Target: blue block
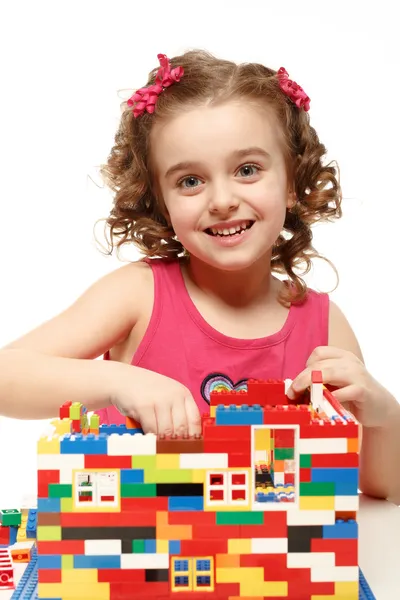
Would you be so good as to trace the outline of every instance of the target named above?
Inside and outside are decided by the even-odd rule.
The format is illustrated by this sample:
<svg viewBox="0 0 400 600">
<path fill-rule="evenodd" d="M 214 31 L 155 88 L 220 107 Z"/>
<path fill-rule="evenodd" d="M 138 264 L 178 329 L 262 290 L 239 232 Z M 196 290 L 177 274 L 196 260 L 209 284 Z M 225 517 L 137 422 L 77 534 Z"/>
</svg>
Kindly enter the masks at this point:
<svg viewBox="0 0 400 600">
<path fill-rule="evenodd" d="M 156 540 L 144 540 L 144 552 L 146 553 L 155 554 L 156 552 Z"/>
<path fill-rule="evenodd" d="M 79 434 L 66 434 L 60 443 L 60 454 L 78 454 L 101 455 L 107 455 L 107 434 L 101 434 L 98 436 L 94 434 L 89 434 L 85 435 Z"/>
<path fill-rule="evenodd" d="M 260 405 L 255 405 L 251 406 L 245 405 L 240 406 L 232 405 L 226 407 L 220 404 L 216 409 L 216 416 L 215 425 L 263 425 L 263 411 Z"/>
<path fill-rule="evenodd" d="M 115 434 L 121 435 L 125 434 L 129 434 L 133 435 L 137 433 L 143 433 L 143 430 L 139 428 L 137 429 L 131 429 L 127 428 L 125 424 L 117 425 L 116 424 L 108 425 L 102 424 L 99 428 L 99 433 L 108 435 Z"/>
<path fill-rule="evenodd" d="M 73 564 L 76 569 L 121 569 L 121 557 L 113 555 L 106 556 L 100 555 L 102 556 L 96 555 L 92 556 L 88 555 L 75 555 Z"/>
<path fill-rule="evenodd" d="M 41 513 L 61 513 L 61 498 L 38 498 L 37 502 L 38 504 L 38 511 Z"/>
<path fill-rule="evenodd" d="M 181 542 L 178 540 L 173 540 L 169 541 L 169 554 L 172 555 L 180 555 L 181 551 Z"/>
<path fill-rule="evenodd" d="M 337 484 L 338 483 L 355 484 L 357 487 L 358 481 L 359 470 L 356 468 L 311 468 L 311 482 L 320 482 L 326 483 L 328 482 Z M 339 495 L 337 491 L 335 495 Z"/>
<path fill-rule="evenodd" d="M 353 520 L 345 521 L 341 520 L 337 520 L 335 525 L 327 525 L 323 526 L 323 539 L 358 539 L 358 526 L 357 522 Z"/>
<path fill-rule="evenodd" d="M 37 509 L 30 509 L 28 513 L 28 517 L 26 529 L 26 534 L 27 538 L 31 539 L 37 537 Z"/>
<path fill-rule="evenodd" d="M 62 569 L 62 560 L 61 555 L 38 555 L 38 569 Z"/>
<path fill-rule="evenodd" d="M 9 534 L 10 532 L 9 539 L 9 544 L 10 546 L 15 544 L 17 539 L 18 529 L 18 527 L 14 526 L 10 526 L 9 529 Z"/>
<path fill-rule="evenodd" d="M 144 469 L 121 469 L 121 481 L 120 479 L 121 484 L 144 483 Z"/>
<path fill-rule="evenodd" d="M 357 496 L 358 494 L 358 483 L 353 482 L 355 483 L 337 482 L 339 483 L 335 483 L 335 495 L 338 496 Z"/>
<path fill-rule="evenodd" d="M 181 496 L 183 497 L 176 496 L 172 496 L 168 498 L 168 510 L 172 512 L 173 511 L 204 511 L 204 500 L 202 496 Z"/>
</svg>

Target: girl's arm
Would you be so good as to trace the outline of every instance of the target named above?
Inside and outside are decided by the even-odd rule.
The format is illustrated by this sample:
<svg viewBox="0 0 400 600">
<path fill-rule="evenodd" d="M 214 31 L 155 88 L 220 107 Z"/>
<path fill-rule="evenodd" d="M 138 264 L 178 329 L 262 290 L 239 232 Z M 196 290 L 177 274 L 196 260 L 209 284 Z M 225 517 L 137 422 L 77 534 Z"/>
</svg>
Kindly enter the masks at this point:
<svg viewBox="0 0 400 600">
<path fill-rule="evenodd" d="M 400 504 L 400 406 L 387 390 L 378 384 L 375 389 L 382 395 L 376 399 L 385 405 L 385 411 L 389 416 L 381 426 L 362 427 L 362 440 L 360 458 L 360 490 L 369 495 L 382 498 L 388 498 Z M 361 351 L 355 335 L 346 318 L 337 306 L 331 301 L 329 325 L 329 345 L 351 352 L 364 363 Z"/>
<path fill-rule="evenodd" d="M 138 318 L 140 289 L 146 278 L 152 277 L 149 267 L 143 262 L 127 265 L 107 275 L 94 284 L 67 310 L 0 350 L 0 415 L 18 418 L 38 419 L 54 416 L 65 401 L 82 402 L 90 411 L 107 406 L 114 391 L 115 383 L 130 365 L 109 361 L 93 361 L 129 335 Z"/>
</svg>

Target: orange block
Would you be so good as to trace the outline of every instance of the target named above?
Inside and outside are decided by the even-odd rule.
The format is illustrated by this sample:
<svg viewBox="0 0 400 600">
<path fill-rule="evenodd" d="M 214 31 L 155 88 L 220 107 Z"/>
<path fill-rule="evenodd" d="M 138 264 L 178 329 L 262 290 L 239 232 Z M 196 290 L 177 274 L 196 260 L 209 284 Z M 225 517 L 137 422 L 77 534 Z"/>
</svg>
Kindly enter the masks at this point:
<svg viewBox="0 0 400 600">
<path fill-rule="evenodd" d="M 285 464 L 284 460 L 275 460 L 274 463 L 274 471 L 277 472 L 285 472 Z"/>
<path fill-rule="evenodd" d="M 193 534 L 192 525 L 170 525 L 168 522 L 168 512 L 164 511 L 161 511 L 156 513 L 156 539 L 163 540 L 169 540 L 173 539 L 182 540 L 193 540 Z"/>
<path fill-rule="evenodd" d="M 240 555 L 232 554 L 216 554 L 216 568 L 240 568 Z"/>
<path fill-rule="evenodd" d="M 359 451 L 359 439 L 357 438 L 351 438 L 347 440 L 347 451 L 350 453 L 358 453 Z"/>
<path fill-rule="evenodd" d="M 126 417 L 126 425 L 127 429 L 141 429 L 141 427 L 140 423 L 133 419 L 134 418 Z"/>
</svg>

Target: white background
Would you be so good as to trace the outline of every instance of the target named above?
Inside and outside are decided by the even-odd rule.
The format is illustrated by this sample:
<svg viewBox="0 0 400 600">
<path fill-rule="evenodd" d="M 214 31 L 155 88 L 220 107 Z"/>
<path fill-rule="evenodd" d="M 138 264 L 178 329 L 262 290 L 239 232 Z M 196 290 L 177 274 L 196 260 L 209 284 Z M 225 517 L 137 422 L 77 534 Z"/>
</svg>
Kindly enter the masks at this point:
<svg viewBox="0 0 400 600">
<path fill-rule="evenodd" d="M 157 65 L 157 53 L 178 54 L 190 48 L 206 48 L 221 57 L 239 61 L 259 61 L 277 70 L 282 65 L 311 97 L 311 120 L 328 151 L 328 159 L 337 159 L 341 168 L 344 217 L 340 222 L 315 228 L 315 246 L 339 268 L 340 286 L 331 296 L 346 313 L 361 343 L 369 370 L 400 399 L 397 365 L 399 337 L 397 263 L 399 192 L 397 177 L 399 156 L 399 46 L 395 3 L 338 0 L 334 4 L 308 0 L 266 1 L 138 2 L 113 0 L 25 1 L 9 0 L 0 5 L 0 133 L 1 205 L 0 220 L 0 264 L 1 274 L 0 347 L 64 309 L 96 279 L 119 265 L 117 259 L 103 256 L 94 243 L 93 224 L 108 214 L 112 196 L 102 188 L 97 166 L 107 160 L 120 114 L 120 102 L 146 83 L 148 72 Z M 43 423 L 1 419 L 0 423 L 1 499 L 2 508 L 23 493 L 35 493 L 35 443 Z M 334 281 L 330 271 L 317 265 L 307 282 L 317 289 L 329 290 Z"/>
</svg>

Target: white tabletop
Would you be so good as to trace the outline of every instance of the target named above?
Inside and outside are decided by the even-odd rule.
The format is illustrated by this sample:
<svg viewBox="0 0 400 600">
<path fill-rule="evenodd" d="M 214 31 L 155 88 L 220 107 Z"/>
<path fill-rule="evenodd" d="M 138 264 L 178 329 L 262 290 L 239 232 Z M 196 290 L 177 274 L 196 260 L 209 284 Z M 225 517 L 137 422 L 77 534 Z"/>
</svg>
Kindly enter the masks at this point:
<svg viewBox="0 0 400 600">
<path fill-rule="evenodd" d="M 400 507 L 383 500 L 377 500 L 361 495 L 360 500 L 360 509 L 358 517 L 359 527 L 359 564 L 369 585 L 377 600 L 395 600 L 400 597 Z M 15 568 L 15 578 L 17 583 L 21 577 L 26 565 L 18 564 Z M 12 595 L 12 591 L 1 591 L 0 600 L 9 600 Z"/>
</svg>

